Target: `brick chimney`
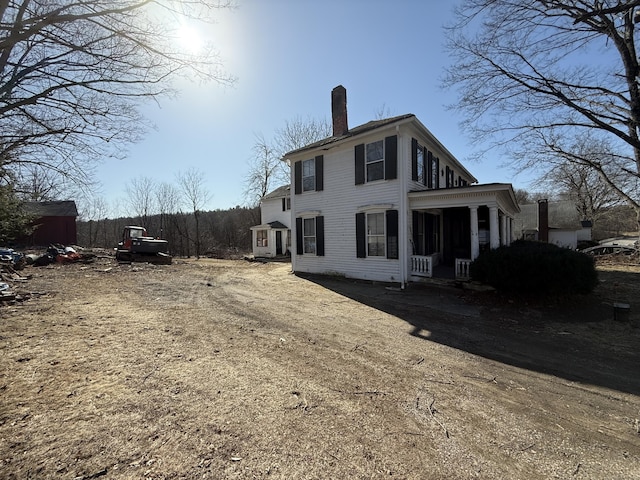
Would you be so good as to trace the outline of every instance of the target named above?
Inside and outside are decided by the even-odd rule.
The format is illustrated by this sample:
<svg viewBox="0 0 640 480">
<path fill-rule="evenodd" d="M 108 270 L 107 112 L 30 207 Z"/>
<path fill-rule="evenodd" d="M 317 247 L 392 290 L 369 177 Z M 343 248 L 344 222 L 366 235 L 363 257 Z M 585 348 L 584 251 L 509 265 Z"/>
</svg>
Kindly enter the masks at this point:
<svg viewBox="0 0 640 480">
<path fill-rule="evenodd" d="M 538 200 L 538 240 L 542 242 L 549 242 L 549 221 L 548 206 L 548 202 L 545 198 L 544 200 Z"/>
<path fill-rule="evenodd" d="M 348 132 L 347 109 L 346 90 L 341 84 L 332 90 L 332 109 L 333 131 L 333 136 L 342 136 Z"/>
</svg>

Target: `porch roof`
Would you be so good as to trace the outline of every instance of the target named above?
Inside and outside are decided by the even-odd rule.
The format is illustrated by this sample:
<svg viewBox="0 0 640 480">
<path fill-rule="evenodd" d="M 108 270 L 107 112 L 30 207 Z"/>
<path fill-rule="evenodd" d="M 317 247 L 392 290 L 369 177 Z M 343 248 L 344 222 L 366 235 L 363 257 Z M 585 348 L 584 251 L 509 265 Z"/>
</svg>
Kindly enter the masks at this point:
<svg viewBox="0 0 640 480">
<path fill-rule="evenodd" d="M 422 190 L 409 192 L 409 206 L 414 209 L 436 209 L 460 207 L 496 206 L 510 216 L 517 214 L 520 210 L 511 184 L 503 183 L 491 183 L 489 184 L 478 184 L 455 188 Z"/>
<path fill-rule="evenodd" d="M 289 227 L 278 221 L 274 221 L 266 224 L 263 224 L 250 227 L 251 230 L 268 230 L 272 229 L 277 230 L 285 230 L 289 228 Z"/>
</svg>

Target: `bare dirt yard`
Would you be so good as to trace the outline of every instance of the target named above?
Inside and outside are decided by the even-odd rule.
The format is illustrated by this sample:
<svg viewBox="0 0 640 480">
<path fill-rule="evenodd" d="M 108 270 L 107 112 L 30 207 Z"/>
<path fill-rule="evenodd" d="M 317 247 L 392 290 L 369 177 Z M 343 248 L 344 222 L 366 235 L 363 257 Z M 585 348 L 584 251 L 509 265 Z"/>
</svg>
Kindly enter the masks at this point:
<svg viewBox="0 0 640 480">
<path fill-rule="evenodd" d="M 173 265 L 117 264 L 112 258 L 99 258 L 95 263 L 28 267 L 19 273 L 32 277 L 11 287 L 27 299 L 0 306 L 0 478 L 7 479 L 345 479 L 640 479 L 640 267 L 602 264 L 598 292 L 584 297 L 537 300 L 435 286 L 397 287 L 335 278 L 291 275 L 288 263 L 235 260 L 175 260 Z M 628 318 L 613 320 L 613 301 L 630 303 Z"/>
</svg>

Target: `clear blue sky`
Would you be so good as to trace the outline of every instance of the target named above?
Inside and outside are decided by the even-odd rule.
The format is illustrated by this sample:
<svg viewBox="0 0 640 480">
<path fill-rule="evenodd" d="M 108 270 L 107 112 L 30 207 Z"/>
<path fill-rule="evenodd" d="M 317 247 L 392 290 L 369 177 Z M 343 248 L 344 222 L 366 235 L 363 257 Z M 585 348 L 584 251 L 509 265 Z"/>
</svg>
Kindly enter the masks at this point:
<svg viewBox="0 0 640 480">
<path fill-rule="evenodd" d="M 164 100 L 160 106 L 150 104 L 143 111 L 158 127 L 132 148 L 126 161 L 107 161 L 97 172 L 103 186 L 103 196 L 111 204 L 121 204 L 117 214 L 127 214 L 122 208 L 127 178 L 146 176 L 160 182 L 174 183 L 177 172 L 195 168 L 202 171 L 212 197 L 206 209 L 227 209 L 245 203 L 242 195 L 256 134 L 262 134 L 267 140 L 288 121 L 298 117 L 330 120 L 330 91 L 340 83 L 346 88 L 349 126 L 354 127 L 373 119 L 383 107 L 391 116 L 412 113 L 483 183 L 494 182 L 512 183 L 515 188 L 527 188 L 525 179 L 515 178 L 511 170 L 499 167 L 506 160 L 499 158 L 481 164 L 468 158 L 473 152 L 459 125 L 460 118 L 445 107 L 456 100 L 453 92 L 441 89 L 441 79 L 448 61 L 443 49 L 443 25 L 451 19 L 453 3 L 431 0 L 237 0 L 238 9 L 219 12 L 211 33 L 226 71 L 238 79 L 232 88 L 211 83 L 204 85 L 180 82 L 181 94 L 177 100 Z"/>
</svg>

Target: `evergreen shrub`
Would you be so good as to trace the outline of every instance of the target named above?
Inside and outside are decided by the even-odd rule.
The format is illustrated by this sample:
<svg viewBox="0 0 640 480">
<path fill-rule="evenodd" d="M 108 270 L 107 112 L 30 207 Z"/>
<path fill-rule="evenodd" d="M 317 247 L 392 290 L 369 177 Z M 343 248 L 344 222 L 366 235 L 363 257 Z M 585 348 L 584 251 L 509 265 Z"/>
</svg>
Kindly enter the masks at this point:
<svg viewBox="0 0 640 480">
<path fill-rule="evenodd" d="M 599 282 L 593 258 L 583 253 L 543 242 L 519 240 L 510 245 L 482 252 L 470 267 L 470 274 L 472 279 L 492 286 L 500 291 L 513 293 L 534 294 L 586 294 L 591 292 Z"/>
</svg>

